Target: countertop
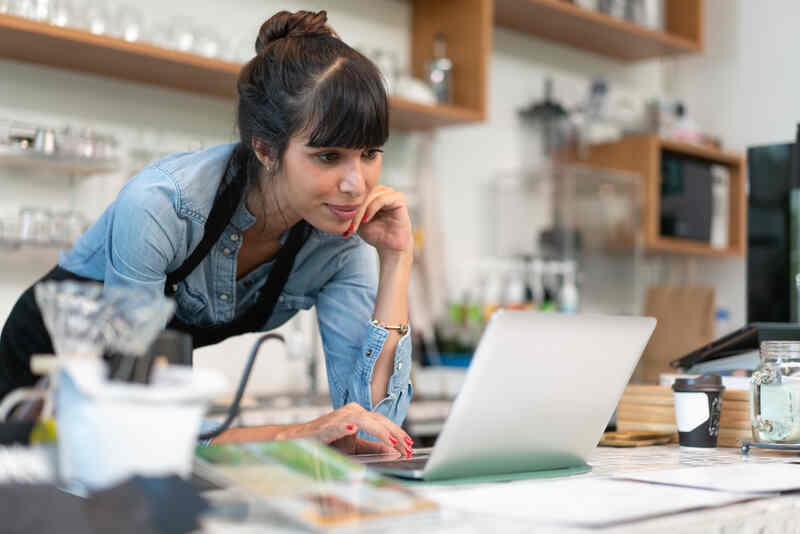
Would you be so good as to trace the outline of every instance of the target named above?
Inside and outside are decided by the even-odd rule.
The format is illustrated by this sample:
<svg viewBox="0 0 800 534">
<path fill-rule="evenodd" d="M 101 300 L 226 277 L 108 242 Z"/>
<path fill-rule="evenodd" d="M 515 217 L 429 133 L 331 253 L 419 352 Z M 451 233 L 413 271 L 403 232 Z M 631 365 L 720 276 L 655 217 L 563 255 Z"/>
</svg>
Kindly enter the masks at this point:
<svg viewBox="0 0 800 534">
<path fill-rule="evenodd" d="M 791 493 L 731 505 L 679 513 L 600 528 L 581 528 L 539 524 L 535 521 L 493 514 L 475 513 L 444 506 L 436 517 L 420 519 L 411 517 L 402 519 L 388 529 L 383 524 L 380 532 L 472 533 L 560 532 L 582 534 L 600 531 L 604 534 L 690 533 L 800 532 L 800 493 Z M 606 479 L 619 474 L 668 469 L 717 465 L 778 463 L 797 462 L 799 456 L 752 449 L 749 456 L 742 456 L 739 449 L 721 448 L 704 450 L 681 448 L 675 445 L 634 448 L 596 448 L 590 458 L 591 472 L 569 478 L 573 480 L 590 480 Z M 271 522 L 234 522 L 212 517 L 204 521 L 204 533 L 298 532 Z M 561 479 L 532 480 L 486 485 L 490 497 L 493 491 L 506 496 L 510 488 L 523 493 L 534 484 L 547 484 Z M 415 486 L 416 490 L 432 498 L 447 496 L 451 502 L 455 492 L 470 490 L 476 486 Z M 597 499 L 608 499 L 607 495 L 597 495 Z M 365 527 L 358 532 L 376 531 Z"/>
</svg>

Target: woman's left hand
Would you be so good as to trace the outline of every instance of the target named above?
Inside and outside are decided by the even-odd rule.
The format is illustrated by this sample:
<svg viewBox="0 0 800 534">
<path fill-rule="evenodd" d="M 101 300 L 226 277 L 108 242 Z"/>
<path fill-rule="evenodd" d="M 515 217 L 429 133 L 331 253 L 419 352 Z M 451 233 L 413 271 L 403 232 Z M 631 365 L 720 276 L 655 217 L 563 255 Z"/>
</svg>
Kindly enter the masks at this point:
<svg viewBox="0 0 800 534">
<path fill-rule="evenodd" d="M 411 223 L 404 194 L 385 186 L 377 185 L 373 189 L 366 201 L 354 220 L 352 230 L 347 235 L 358 232 L 364 241 L 376 248 L 381 255 L 394 254 L 413 253 L 413 242 L 411 228 Z"/>
</svg>

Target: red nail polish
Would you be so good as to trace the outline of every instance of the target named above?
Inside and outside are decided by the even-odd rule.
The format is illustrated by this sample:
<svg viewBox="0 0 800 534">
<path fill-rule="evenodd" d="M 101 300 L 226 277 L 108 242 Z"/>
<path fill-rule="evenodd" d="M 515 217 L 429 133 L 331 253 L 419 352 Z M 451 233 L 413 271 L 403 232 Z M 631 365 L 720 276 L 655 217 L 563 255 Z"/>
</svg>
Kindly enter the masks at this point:
<svg viewBox="0 0 800 534">
<path fill-rule="evenodd" d="M 390 436 L 390 441 L 393 445 L 397 445 L 398 444 L 398 440 L 393 436 Z"/>
<path fill-rule="evenodd" d="M 351 431 L 355 429 L 354 425 L 347 425 L 346 428 Z"/>
<path fill-rule="evenodd" d="M 366 222 L 367 218 L 366 214 L 362 219 L 362 223 L 365 222 Z"/>
<path fill-rule="evenodd" d="M 413 445 L 413 440 L 411 438 L 407 437 L 404 440 L 409 446 Z"/>
<path fill-rule="evenodd" d="M 409 457 L 412 455 L 413 451 L 412 449 L 407 447 L 405 450 Z"/>
<path fill-rule="evenodd" d="M 351 223 L 350 228 L 349 226 L 348 232 L 352 232 L 354 229 L 354 223 Z"/>
</svg>

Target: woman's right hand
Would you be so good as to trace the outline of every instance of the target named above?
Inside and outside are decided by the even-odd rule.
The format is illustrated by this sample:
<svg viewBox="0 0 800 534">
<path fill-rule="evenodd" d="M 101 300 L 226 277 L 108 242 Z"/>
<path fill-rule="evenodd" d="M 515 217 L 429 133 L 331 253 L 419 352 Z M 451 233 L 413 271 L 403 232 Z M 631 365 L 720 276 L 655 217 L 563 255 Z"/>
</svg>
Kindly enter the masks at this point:
<svg viewBox="0 0 800 534">
<path fill-rule="evenodd" d="M 381 453 L 399 452 L 403 456 L 411 456 L 413 442 L 405 431 L 383 415 L 365 410 L 361 405 L 353 402 L 309 422 L 290 426 L 276 436 L 276 439 L 285 440 L 303 438 L 315 438 L 348 454 Z M 375 442 L 364 440 L 356 435 L 360 429 L 381 441 Z"/>
</svg>

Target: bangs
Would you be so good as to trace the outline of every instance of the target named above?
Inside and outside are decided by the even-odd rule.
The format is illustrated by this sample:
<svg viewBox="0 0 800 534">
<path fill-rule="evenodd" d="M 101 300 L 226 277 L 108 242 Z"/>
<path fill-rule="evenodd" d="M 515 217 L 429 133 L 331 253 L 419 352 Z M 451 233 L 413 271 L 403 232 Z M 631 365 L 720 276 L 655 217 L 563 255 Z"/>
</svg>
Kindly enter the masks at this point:
<svg viewBox="0 0 800 534">
<path fill-rule="evenodd" d="M 307 107 L 307 122 L 301 130 L 308 133 L 308 147 L 337 147 L 353 149 L 384 146 L 389 134 L 388 121 L 388 100 L 381 76 L 376 68 L 346 59 L 312 91 Z"/>
</svg>

